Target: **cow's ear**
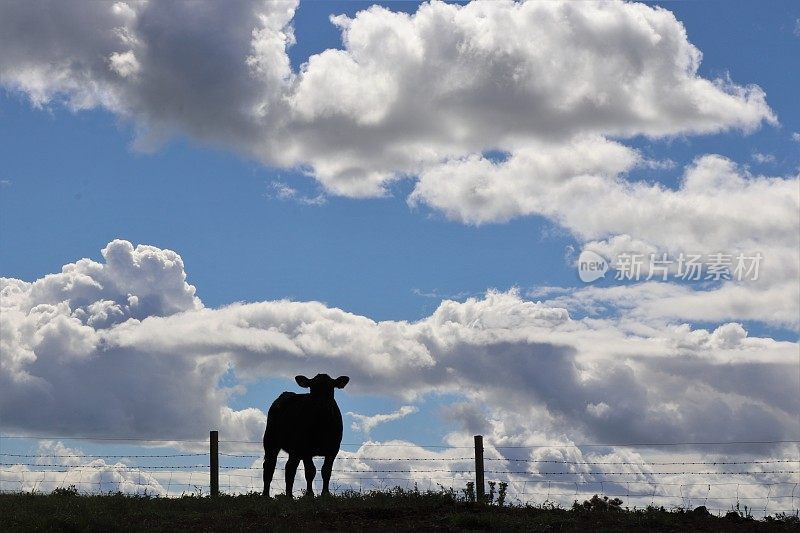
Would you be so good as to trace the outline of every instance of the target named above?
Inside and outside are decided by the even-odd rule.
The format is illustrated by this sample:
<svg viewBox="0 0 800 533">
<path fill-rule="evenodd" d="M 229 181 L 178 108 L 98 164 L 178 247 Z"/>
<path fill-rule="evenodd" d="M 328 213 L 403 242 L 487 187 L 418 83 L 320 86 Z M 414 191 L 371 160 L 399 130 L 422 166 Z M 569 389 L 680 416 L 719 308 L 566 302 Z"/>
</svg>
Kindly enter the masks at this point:
<svg viewBox="0 0 800 533">
<path fill-rule="evenodd" d="M 295 380 L 299 386 L 305 388 L 309 388 L 311 385 L 311 380 L 305 376 L 299 375 L 295 377 Z"/>
<path fill-rule="evenodd" d="M 350 379 L 348 376 L 341 376 L 334 380 L 334 386 L 337 388 L 344 388 L 348 383 Z"/>
</svg>

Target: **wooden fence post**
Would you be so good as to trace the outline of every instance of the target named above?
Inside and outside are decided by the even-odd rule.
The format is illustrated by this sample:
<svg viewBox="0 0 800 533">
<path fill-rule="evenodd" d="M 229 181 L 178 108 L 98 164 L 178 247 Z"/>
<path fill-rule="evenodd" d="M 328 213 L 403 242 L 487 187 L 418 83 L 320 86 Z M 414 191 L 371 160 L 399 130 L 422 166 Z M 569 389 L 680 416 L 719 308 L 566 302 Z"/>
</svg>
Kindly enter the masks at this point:
<svg viewBox="0 0 800 533">
<path fill-rule="evenodd" d="M 219 492 L 219 467 L 218 444 L 218 431 L 210 431 L 210 493 L 212 497 L 218 496 Z"/>
<path fill-rule="evenodd" d="M 482 435 L 474 435 L 474 442 L 475 466 L 476 481 L 475 483 L 477 502 L 480 503 L 485 503 L 484 471 L 483 444 L 483 439 Z"/>
</svg>

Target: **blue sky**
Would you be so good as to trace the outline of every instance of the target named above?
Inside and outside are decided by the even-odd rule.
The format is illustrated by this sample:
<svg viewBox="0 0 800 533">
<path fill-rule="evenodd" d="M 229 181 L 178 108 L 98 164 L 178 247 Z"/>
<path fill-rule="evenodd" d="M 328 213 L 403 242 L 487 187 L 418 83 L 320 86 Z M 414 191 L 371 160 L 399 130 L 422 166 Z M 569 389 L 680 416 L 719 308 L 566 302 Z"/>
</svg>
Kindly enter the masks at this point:
<svg viewBox="0 0 800 533">
<path fill-rule="evenodd" d="M 404 183 L 397 184 L 397 196 L 363 201 L 332 197 L 325 206 L 307 206 L 269 198 L 269 183 L 275 179 L 313 190 L 312 180 L 296 172 L 269 169 L 229 154 L 175 141 L 156 154 L 133 153 L 129 148 L 130 132 L 105 112 L 93 111 L 75 115 L 65 110 L 36 111 L 17 97 L 5 95 L 3 110 L 7 120 L 2 141 L 6 154 L 4 175 L 16 177 L 3 193 L 4 239 L 15 252 L 3 258 L 4 275 L 33 280 L 79 257 L 99 257 L 99 250 L 114 237 L 179 250 L 189 268 L 189 279 L 206 303 L 214 307 L 232 302 L 284 298 L 319 301 L 379 319 L 417 319 L 428 314 L 437 302 L 413 293 L 480 294 L 488 287 L 572 284 L 576 279 L 563 260 L 565 244 L 574 242 L 547 221 L 530 219 L 516 220 L 509 224 L 466 227 L 405 205 Z M 37 224 L 24 216 L 38 208 Z M 44 145 L 48 155 L 38 154 Z"/>
<path fill-rule="evenodd" d="M 144 52 L 132 45 L 135 75 L 153 81 L 152 93 L 164 91 L 163 106 L 145 102 L 148 92 L 120 70 L 120 79 L 109 79 L 105 64 L 53 74 L 64 53 L 74 65 L 91 65 L 95 57 L 112 57 L 101 17 L 81 22 L 65 21 L 60 52 L 40 51 L 35 40 L 10 36 L 8 61 L 0 60 L 0 276 L 46 285 L 45 277 L 84 257 L 103 265 L 102 251 L 114 238 L 177 252 L 203 306 L 215 310 L 242 301 L 255 310 L 261 301 L 323 302 L 326 312 L 304 306 L 302 313 L 328 313 L 334 307 L 349 313 L 344 329 L 356 355 L 337 355 L 339 347 L 330 338 L 312 345 L 287 335 L 306 352 L 296 368 L 315 364 L 363 370 L 339 397 L 342 410 L 365 414 L 391 413 L 402 405 L 413 405 L 418 412 L 377 426 L 368 434 L 374 439 L 402 438 L 419 443 L 456 442 L 454 434 L 468 435 L 470 414 L 454 414 L 453 407 L 471 402 L 491 434 L 524 442 L 566 436 L 579 441 L 642 436 L 645 428 L 617 420 L 599 428 L 587 413 L 632 409 L 635 395 L 619 399 L 614 391 L 623 375 L 656 381 L 659 372 L 672 372 L 660 363 L 651 368 L 635 357 L 657 353 L 681 361 L 713 354 L 721 361 L 764 366 L 759 392 L 744 392 L 732 376 L 729 384 L 709 378 L 708 406 L 734 392 L 775 416 L 765 423 L 765 435 L 798 434 L 786 422 L 790 408 L 771 397 L 768 389 L 795 390 L 793 378 L 779 384 L 770 381 L 776 368 L 793 368 L 785 355 L 797 352 L 797 245 L 790 235 L 800 221 L 791 215 L 800 165 L 800 7 L 794 2 L 667 2 L 654 4 L 671 11 L 703 58 L 696 73 L 675 75 L 676 84 L 690 79 L 716 80 L 717 87 L 662 106 L 654 99 L 652 116 L 611 119 L 599 126 L 576 115 L 576 126 L 559 139 L 539 130 L 537 110 L 519 109 L 520 115 L 530 114 L 531 129 L 516 137 L 481 138 L 483 127 L 504 129 L 478 112 L 462 124 L 468 134 L 456 140 L 442 139 L 434 157 L 403 143 L 430 135 L 436 128 L 394 134 L 390 123 L 376 153 L 366 153 L 361 114 L 347 114 L 370 99 L 367 89 L 353 104 L 349 96 L 358 92 L 338 92 L 329 85 L 311 86 L 313 132 L 327 131 L 326 104 L 345 117 L 340 133 L 323 139 L 326 148 L 301 125 L 272 126 L 282 115 L 266 115 L 256 134 L 229 137 L 211 132 L 231 125 L 233 131 L 250 131 L 228 116 L 239 98 L 249 102 L 252 79 L 229 80 L 198 68 L 207 58 L 176 46 L 163 55 L 187 53 L 185 79 L 203 96 L 207 87 L 223 86 L 226 97 L 208 88 L 208 102 L 225 102 L 210 120 L 204 108 L 192 110 L 200 119 L 170 108 L 171 96 L 189 106 L 194 96 L 150 73 Z M 598 144 L 593 150 L 617 149 L 640 162 L 617 167 L 617 160 L 573 172 L 654 187 L 648 194 L 669 197 L 698 168 L 721 174 L 726 160 L 742 180 L 741 192 L 719 184 L 718 206 L 713 193 L 693 190 L 680 197 L 698 218 L 684 227 L 669 225 L 657 206 L 626 226 L 613 215 L 620 202 L 598 197 L 590 212 L 610 213 L 589 231 L 569 205 L 507 207 L 519 198 L 528 199 L 525 186 L 505 197 L 450 196 L 449 184 L 463 178 L 453 174 L 451 181 L 436 177 L 450 163 L 473 157 L 502 166 L 521 153 L 532 158 L 566 146 L 568 139 Z M 765 283 L 746 287 L 747 295 L 729 300 L 725 289 L 734 285 L 670 286 L 670 290 L 633 283 L 635 305 L 614 291 L 620 284 L 608 279 L 587 287 L 576 274 L 574 259 L 585 246 L 602 252 L 615 249 L 614 238 L 621 235 L 669 252 L 689 250 L 700 243 L 751 253 L 759 245 L 771 261 Z M 291 377 L 295 373 L 282 348 L 241 346 L 220 311 L 220 339 L 185 345 L 158 329 L 137 331 L 122 320 L 92 329 L 91 335 L 131 351 L 130 338 L 149 346 L 149 335 L 165 344 L 141 350 L 141 358 L 154 362 L 171 348 L 203 362 L 210 354 L 221 360 L 218 381 L 210 386 L 214 414 L 203 420 L 220 420 L 216 409 L 265 409 L 278 391 L 296 389 Z M 525 375 L 527 356 L 572 347 L 578 367 L 594 384 L 578 408 L 553 398 L 544 383 L 514 393 L 522 394 L 527 407 L 517 412 L 503 404 L 502 383 L 485 385 L 469 374 L 473 366 L 468 354 L 457 364 L 450 356 L 522 347 L 522 352 L 497 365 L 520 364 L 519 375 Z M 357 43 L 342 45 L 342 30 L 328 21 L 331 14 L 350 16 L 354 34 L 375 22 L 360 14 L 373 2 L 301 2 L 279 33 L 293 27 L 295 43 L 275 56 L 286 53 L 294 75 L 306 80 L 316 66 L 303 67 L 311 57 L 336 48 L 358 57 Z M 56 308 L 62 296 L 75 327 L 88 327 L 77 309 L 89 307 L 85 295 L 71 295 L 75 280 L 51 281 L 64 284 L 43 300 L 8 300 L 18 315 L 7 314 L 5 329 L 23 339 L 36 312 L 34 302 Z M 3 432 L 43 434 L 43 426 L 19 422 L 26 418 L 10 395 L 0 405 L 11 422 Z M 412 362 L 425 349 L 439 367 L 464 377 L 455 387 Z M 137 22 L 164 18 L 165 27 L 177 24 L 174 14 L 138 12 L 128 28 L 141 42 L 153 37 Z M 300 311 L 249 323 L 255 344 L 262 342 L 255 329 L 281 329 Z M 675 432 L 686 439 L 710 438 L 701 419 L 676 423 Z M 455 340 L 441 340 L 453 333 L 432 318 L 454 300 L 452 323 L 461 325 Z M 416 14 L 420 5 L 413 2 L 382 3 L 388 10 L 374 13 L 401 26 L 388 12 Z M 361 66 L 374 60 L 385 79 L 402 60 L 387 60 L 372 46 Z M 556 312 L 549 313 L 549 337 L 540 322 L 539 298 L 548 310 L 567 308 L 573 326 L 563 326 Z M 598 53 L 631 55 L 630 64 L 649 65 L 646 53 L 626 46 Z M 380 178 L 381 194 L 355 192 L 355 183 L 367 187 L 372 172 L 401 178 Z M 135 147 L 142 130 L 154 131 L 165 139 L 150 150 Z M 9 349 L 35 353 L 44 365 L 46 348 L 32 340 Z M 503 100 L 479 91 L 472 102 L 488 102 L 503 116 Z M 357 351 L 375 349 L 390 362 L 364 370 L 371 357 Z M 368 435 L 350 428 L 351 417 L 345 416 L 345 442 L 359 442 Z M 252 413 L 242 416 L 242 435 L 250 435 L 261 420 Z M 131 398 L 131 425 L 122 431 L 139 431 L 137 398 Z M 161 273 L 150 273 L 153 293 L 139 296 L 161 298 Z M 665 21 L 659 30 L 669 33 L 684 49 L 678 26 Z M 151 328 L 176 312 L 162 310 L 149 314 Z M 125 306 L 126 290 L 97 298 Z M 103 353 L 98 340 L 87 341 L 87 359 Z M 217 397 L 218 388 L 245 386 L 227 400 Z M 597 102 L 615 92 L 615 80 L 597 90 Z M 719 227 L 702 228 L 707 213 L 720 213 Z M 675 391 L 660 392 L 646 402 L 654 409 Z M 578 152 L 543 168 L 560 167 L 585 156 Z M 502 63 L 502 53 L 475 68 L 476 73 Z M 74 433 L 115 430 L 88 422 Z M 745 188 L 767 175 L 774 181 L 758 191 Z M 724 421 L 737 407 L 716 415 L 711 407 L 701 415 Z M 747 91 L 756 86 L 765 93 L 766 109 Z M 690 370 L 675 376 L 672 383 L 691 386 Z M 543 425 L 535 435 L 520 421 L 528 417 Z M 641 67 L 656 84 L 664 82 L 657 68 Z M 189 302 L 179 310 L 200 317 L 199 307 Z M 283 99 L 299 98 L 297 88 L 284 88 Z M 442 81 L 431 81 L 434 89 L 458 74 L 442 72 Z M 567 55 L 586 44 L 561 43 Z M 70 35 L 84 33 L 99 36 L 88 43 Z M 502 295 L 498 303 L 484 296 L 496 288 Z M 10 25 L 25 9 L 9 8 Z M 86 444 L 85 451 L 108 450 L 104 444 Z M 717 428 L 725 439 L 737 436 L 730 428 Z M 470 337 L 474 328 L 487 328 L 481 339 Z M 631 207 L 642 197 L 626 189 Z M 211 335 L 215 328 L 203 322 L 198 331 Z M 96 92 L 86 96 L 82 87 L 96 84 Z M 621 18 L 631 5 L 616 4 Z M 722 226 L 730 220 L 739 221 L 730 232 Z M 395 333 L 409 321 L 413 332 Z M 265 104 L 271 110 L 280 108 L 279 99 Z M 607 373 L 597 361 L 612 360 Z M 719 103 L 722 94 L 733 95 L 725 105 Z M 24 440 L 10 449 L 34 446 Z M 192 298 L 177 288 L 175 298 Z M 489 216 L 477 225 L 469 217 Z M 294 164 L 284 164 L 291 148 Z M 349 156 L 345 171 L 336 166 Z M 422 194 L 416 205 L 409 205 L 415 194 Z"/>
</svg>

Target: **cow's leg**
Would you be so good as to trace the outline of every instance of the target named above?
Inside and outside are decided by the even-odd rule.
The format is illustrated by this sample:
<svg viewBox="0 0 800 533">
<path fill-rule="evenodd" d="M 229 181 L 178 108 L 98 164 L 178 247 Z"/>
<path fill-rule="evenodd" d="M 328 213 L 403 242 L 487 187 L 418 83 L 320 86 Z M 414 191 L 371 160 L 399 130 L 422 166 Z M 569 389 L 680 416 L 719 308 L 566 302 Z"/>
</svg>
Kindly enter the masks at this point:
<svg viewBox="0 0 800 533">
<path fill-rule="evenodd" d="M 329 486 L 332 470 L 333 465 L 336 454 L 331 455 L 326 455 L 324 461 L 321 471 L 323 482 L 322 494 L 330 494 Z"/>
<path fill-rule="evenodd" d="M 276 449 L 265 447 L 265 456 L 263 464 L 263 481 L 264 485 L 263 492 L 263 496 L 269 497 L 270 486 L 274 473 L 279 449 L 275 448 Z"/>
<path fill-rule="evenodd" d="M 316 468 L 313 461 L 313 458 L 311 456 L 303 458 L 304 469 L 305 471 L 305 478 L 307 483 L 306 496 L 312 497 L 314 495 L 313 490 L 313 483 L 315 476 L 316 472 Z"/>
<path fill-rule="evenodd" d="M 285 473 L 286 495 L 290 497 L 292 496 L 293 485 L 296 473 L 297 467 L 301 459 L 296 455 L 292 455 L 290 454 L 285 467 Z"/>
</svg>

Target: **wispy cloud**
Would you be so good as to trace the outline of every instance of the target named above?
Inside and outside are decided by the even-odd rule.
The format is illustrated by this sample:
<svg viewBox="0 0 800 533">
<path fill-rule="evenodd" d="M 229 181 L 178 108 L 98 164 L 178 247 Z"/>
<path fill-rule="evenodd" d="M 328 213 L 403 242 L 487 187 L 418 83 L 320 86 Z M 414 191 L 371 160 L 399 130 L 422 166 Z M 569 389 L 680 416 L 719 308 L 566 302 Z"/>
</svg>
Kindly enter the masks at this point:
<svg viewBox="0 0 800 533">
<path fill-rule="evenodd" d="M 669 170 L 673 169 L 677 167 L 677 163 L 673 160 L 669 158 L 664 159 L 643 159 L 639 162 L 639 166 L 649 169 L 654 170 Z"/>
<path fill-rule="evenodd" d="M 753 160 L 760 164 L 775 163 L 776 159 L 774 155 L 770 154 L 767 154 L 759 152 L 755 152 L 752 156 Z"/>
<path fill-rule="evenodd" d="M 411 292 L 415 295 L 420 297 L 441 300 L 445 299 L 454 300 L 462 300 L 468 297 L 475 296 L 479 296 L 485 293 L 485 291 L 477 292 L 479 291 L 461 291 L 453 293 L 444 292 L 437 289 L 432 289 L 427 291 L 417 288 L 413 288 Z"/>
<path fill-rule="evenodd" d="M 327 201 L 325 195 L 321 193 L 315 196 L 311 196 L 305 195 L 296 189 L 281 181 L 273 181 L 268 184 L 267 198 L 285 201 L 292 201 L 303 205 L 316 206 L 324 205 Z"/>
<path fill-rule="evenodd" d="M 418 411 L 417 407 L 411 406 L 401 406 L 398 410 L 391 413 L 371 415 L 364 415 L 352 412 L 347 412 L 347 415 L 355 419 L 351 426 L 353 430 L 361 432 L 368 436 L 372 429 L 378 425 L 384 423 L 401 419 Z"/>
</svg>

